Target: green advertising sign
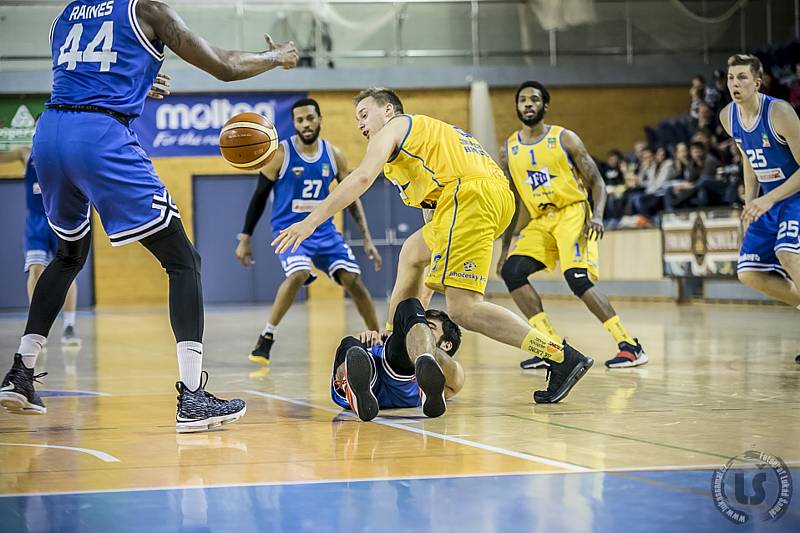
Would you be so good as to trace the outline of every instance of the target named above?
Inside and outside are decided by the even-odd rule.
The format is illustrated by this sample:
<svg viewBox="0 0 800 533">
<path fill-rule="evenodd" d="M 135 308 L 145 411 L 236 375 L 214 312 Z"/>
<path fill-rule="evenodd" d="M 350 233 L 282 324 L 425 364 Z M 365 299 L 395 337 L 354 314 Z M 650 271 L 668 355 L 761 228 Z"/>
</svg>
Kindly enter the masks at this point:
<svg viewBox="0 0 800 533">
<path fill-rule="evenodd" d="M 44 109 L 45 96 L 20 97 L 0 98 L 0 150 L 9 150 L 23 145 L 30 146 L 35 127 L 35 119 Z"/>
</svg>

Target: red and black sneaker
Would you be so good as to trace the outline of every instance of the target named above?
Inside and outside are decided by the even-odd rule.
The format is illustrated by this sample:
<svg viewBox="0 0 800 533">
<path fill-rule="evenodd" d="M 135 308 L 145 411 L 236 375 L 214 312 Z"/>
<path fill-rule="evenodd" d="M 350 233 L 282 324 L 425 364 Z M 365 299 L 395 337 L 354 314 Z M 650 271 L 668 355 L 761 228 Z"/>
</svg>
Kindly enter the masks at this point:
<svg viewBox="0 0 800 533">
<path fill-rule="evenodd" d="M 615 357 L 605 362 L 605 366 L 611 369 L 616 368 L 626 368 L 640 366 L 646 364 L 649 359 L 638 339 L 634 339 L 636 346 L 624 341 L 619 343 L 619 351 Z"/>
</svg>

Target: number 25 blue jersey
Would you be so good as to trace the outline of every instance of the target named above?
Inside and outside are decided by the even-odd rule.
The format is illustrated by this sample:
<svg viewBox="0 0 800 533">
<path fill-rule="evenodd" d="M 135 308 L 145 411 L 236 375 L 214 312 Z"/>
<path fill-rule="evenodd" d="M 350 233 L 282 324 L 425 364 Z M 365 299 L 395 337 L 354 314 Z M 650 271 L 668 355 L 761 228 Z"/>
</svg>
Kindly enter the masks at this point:
<svg viewBox="0 0 800 533">
<path fill-rule="evenodd" d="M 136 16 L 136 6 L 139 0 L 78 0 L 69 3 L 53 23 L 50 33 L 51 50 L 53 59 L 53 87 L 49 104 L 72 105 L 95 105 L 133 117 L 140 115 L 148 92 L 164 60 L 163 44 L 150 42 L 142 30 Z"/>
<path fill-rule="evenodd" d="M 778 100 L 768 96 L 760 94 L 759 113 L 755 123 L 750 129 L 746 129 L 742 123 L 739 108 L 735 102 L 731 104 L 730 120 L 732 137 L 739 147 L 749 160 L 760 185 L 762 194 L 767 193 L 784 183 L 799 167 L 786 141 L 776 133 L 770 120 L 770 109 Z"/>
</svg>

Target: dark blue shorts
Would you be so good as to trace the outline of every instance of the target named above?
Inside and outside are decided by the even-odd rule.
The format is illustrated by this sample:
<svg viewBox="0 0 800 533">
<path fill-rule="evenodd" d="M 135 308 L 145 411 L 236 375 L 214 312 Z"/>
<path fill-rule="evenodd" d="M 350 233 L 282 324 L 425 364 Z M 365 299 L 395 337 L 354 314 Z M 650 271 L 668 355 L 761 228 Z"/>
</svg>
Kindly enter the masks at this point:
<svg viewBox="0 0 800 533">
<path fill-rule="evenodd" d="M 737 271 L 777 272 L 786 276 L 786 272 L 778 260 L 776 253 L 781 252 L 800 254 L 800 196 L 787 199 L 776 205 L 749 226 L 744 236 L 737 265 Z"/>
<path fill-rule="evenodd" d="M 37 264 L 45 266 L 52 260 L 56 253 L 58 248 L 58 239 L 48 223 L 46 216 L 38 213 L 29 211 L 26 217 L 24 242 L 25 252 L 25 259 L 24 270 L 27 272 L 32 264 Z"/>
<path fill-rule="evenodd" d="M 113 245 L 118 246 L 137 241 L 166 227 L 172 218 L 180 216 L 164 185 L 155 173 L 152 163 L 141 147 L 133 131 L 111 116 L 97 113 L 46 110 L 38 121 L 33 143 L 33 155 L 49 224 L 60 238 L 70 241 L 78 240 L 89 232 L 89 206 L 94 206 Z"/>
</svg>

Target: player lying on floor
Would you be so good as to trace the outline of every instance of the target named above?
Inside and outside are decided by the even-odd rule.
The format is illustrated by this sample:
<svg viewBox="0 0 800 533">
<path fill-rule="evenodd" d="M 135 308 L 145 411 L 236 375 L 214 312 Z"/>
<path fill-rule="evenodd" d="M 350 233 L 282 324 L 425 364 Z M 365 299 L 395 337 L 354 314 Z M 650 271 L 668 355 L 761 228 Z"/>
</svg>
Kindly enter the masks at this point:
<svg viewBox="0 0 800 533">
<path fill-rule="evenodd" d="M 432 309 L 424 310 L 418 298 L 410 298 L 398 304 L 393 319 L 393 331 L 383 343 L 377 331 L 365 331 L 356 337 L 348 336 L 342 340 L 335 355 L 331 385 L 332 400 L 342 407 L 351 409 L 363 421 L 370 421 L 377 416 L 379 409 L 421 407 L 427 417 L 439 417 L 446 411 L 446 402 L 462 389 L 464 381 L 464 369 L 453 358 L 461 343 L 461 331 L 445 312 Z"/>
</svg>

